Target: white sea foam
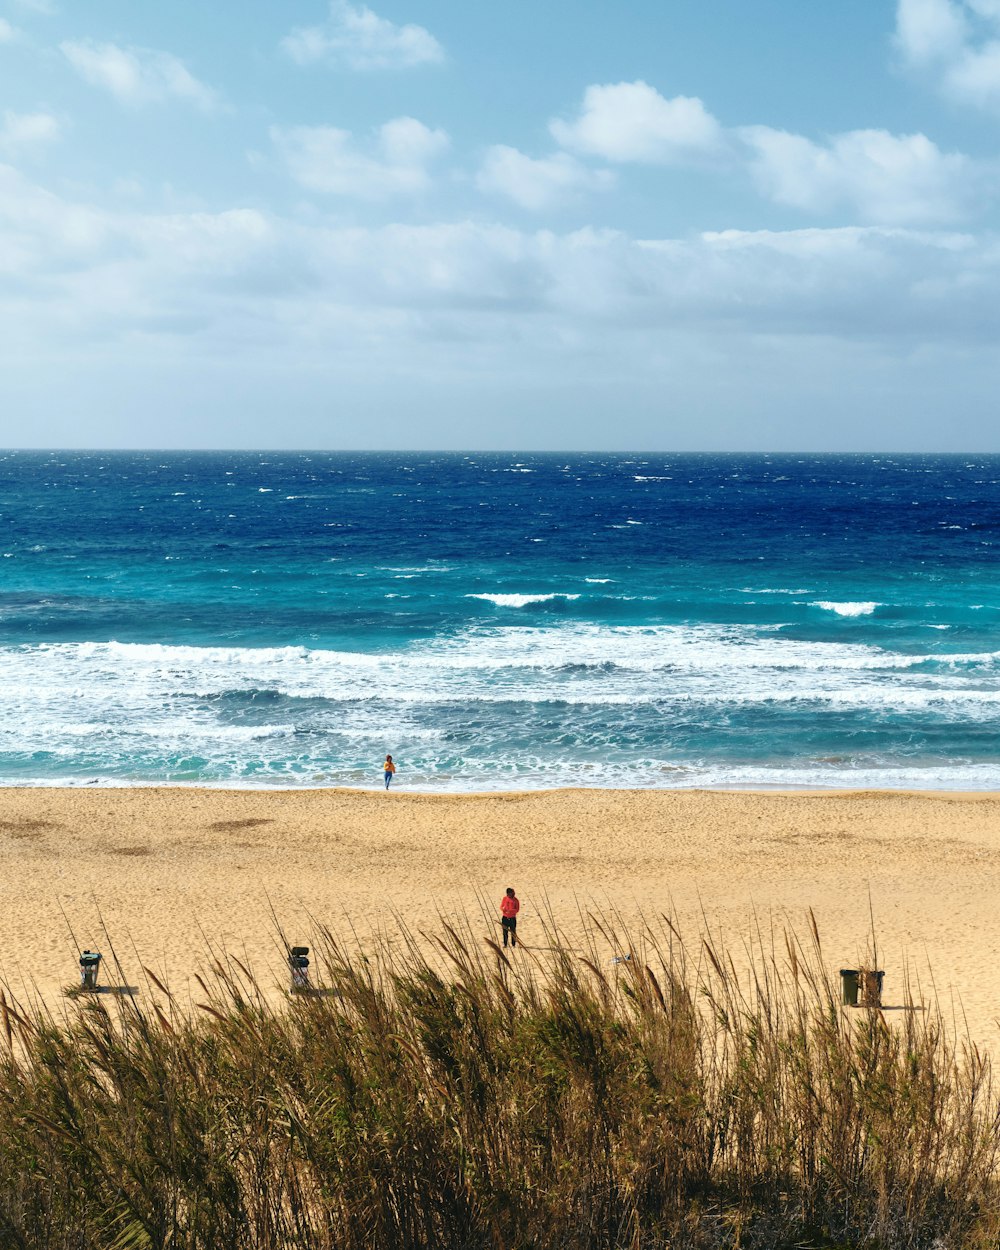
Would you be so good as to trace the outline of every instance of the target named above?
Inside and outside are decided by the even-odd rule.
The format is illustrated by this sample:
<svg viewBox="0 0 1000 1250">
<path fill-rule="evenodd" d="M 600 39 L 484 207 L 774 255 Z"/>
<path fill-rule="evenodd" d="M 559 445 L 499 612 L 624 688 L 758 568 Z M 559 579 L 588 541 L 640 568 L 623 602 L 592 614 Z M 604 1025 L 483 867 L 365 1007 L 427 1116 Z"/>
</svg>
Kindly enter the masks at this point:
<svg viewBox="0 0 1000 1250">
<path fill-rule="evenodd" d="M 703 625 L 617 626 L 562 622 L 551 626 L 479 625 L 452 637 L 423 640 L 377 653 L 288 647 L 204 647 L 106 642 L 52 643 L 0 648 L 0 760 L 59 759 L 64 779 L 90 780 L 101 771 L 94 759 L 140 760 L 159 779 L 183 778 L 192 770 L 205 779 L 308 780 L 316 769 L 331 768 L 330 758 L 363 760 L 382 743 L 388 725 L 395 742 L 427 745 L 426 778 L 465 789 L 505 784 L 514 775 L 524 784 L 545 784 L 546 777 L 592 784 L 645 784 L 644 780 L 613 772 L 622 753 L 618 737 L 634 708 L 669 723 L 673 711 L 690 724 L 721 725 L 741 709 L 776 708 L 779 715 L 866 715 L 932 716 L 939 723 L 1000 726 L 1000 651 L 906 654 L 856 642 L 795 639 L 779 627 Z M 549 771 L 557 751 L 522 772 L 514 767 L 503 736 L 519 718 L 518 709 L 552 705 L 569 735 L 580 733 L 597 755 L 563 758 L 562 771 Z M 459 777 L 465 755 L 448 734 L 480 716 L 476 751 L 483 751 L 483 733 L 494 733 L 483 770 Z M 707 765 L 676 784 L 769 784 L 764 768 L 742 773 Z M 869 784 L 830 767 L 796 781 L 776 777 L 772 784 Z"/>
<path fill-rule="evenodd" d="M 881 604 L 875 601 L 842 602 L 830 601 L 817 601 L 810 605 L 847 617 L 854 617 L 872 615 Z"/>
<path fill-rule="evenodd" d="M 890 695 L 897 698 L 966 697 L 975 699 L 1000 687 L 1000 651 L 908 655 L 863 644 L 824 642 L 787 638 L 780 630 L 733 626 L 600 626 L 581 625 L 471 629 L 462 634 L 380 653 L 284 647 L 201 647 L 107 642 L 54 643 L 0 649 L 0 686 L 5 704 L 21 691 L 25 699 L 63 701 L 75 691 L 118 707 L 182 695 L 203 696 L 227 692 L 273 690 L 293 698 L 359 699 L 591 698 L 598 702 L 639 698 L 657 700 L 693 697 L 713 700 L 860 697 L 881 701 Z"/>
<path fill-rule="evenodd" d="M 557 600 L 577 600 L 580 594 L 548 593 L 532 595 L 512 593 L 474 593 L 465 595 L 466 598 L 488 601 L 500 607 L 523 607 L 535 603 L 539 603 Z"/>
<path fill-rule="evenodd" d="M 582 763 L 572 758 L 523 757 L 516 766 L 497 768 L 474 757 L 439 763 L 431 756 L 397 776 L 397 786 L 416 793 L 500 792 L 572 784 L 599 788 L 844 790 L 1000 791 L 1000 766 L 964 764 L 919 767 L 806 765 L 798 767 L 679 765 L 670 760 L 646 759 Z M 335 768 L 314 766 L 298 770 L 292 769 L 222 777 L 170 778 L 164 784 L 177 788 L 192 787 L 236 789 L 310 789 L 336 784 L 350 788 L 368 788 L 380 784 L 371 767 Z M 124 788 L 133 783 L 120 777 L 96 774 L 89 768 L 74 775 L 56 777 L 40 774 L 5 780 L 4 784 L 18 787 L 91 786 L 103 788 Z"/>
</svg>

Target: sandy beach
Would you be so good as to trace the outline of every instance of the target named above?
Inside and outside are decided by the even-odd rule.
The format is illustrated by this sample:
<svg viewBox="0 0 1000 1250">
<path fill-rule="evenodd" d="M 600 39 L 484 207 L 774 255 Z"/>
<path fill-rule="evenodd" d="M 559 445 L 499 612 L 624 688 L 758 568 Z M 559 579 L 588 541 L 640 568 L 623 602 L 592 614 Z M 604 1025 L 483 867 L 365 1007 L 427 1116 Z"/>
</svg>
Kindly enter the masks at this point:
<svg viewBox="0 0 1000 1250">
<path fill-rule="evenodd" d="M 104 790 L 0 789 L 0 973 L 19 997 L 33 986 L 50 1002 L 77 977 L 75 943 L 106 950 L 112 941 L 130 979 L 141 980 L 140 961 L 185 994 L 207 959 L 207 942 L 249 959 L 270 983 L 283 980 L 271 905 L 291 942 L 311 944 L 320 921 L 348 940 L 366 941 L 373 929 L 394 929 L 397 913 L 418 930 L 432 931 L 441 916 L 467 911 L 479 917 L 479 897 L 498 902 L 505 885 L 514 884 L 522 901 L 521 936 L 526 945 L 540 937 L 538 915 L 548 907 L 571 940 L 581 939 L 581 910 L 613 907 L 629 923 L 665 912 L 693 939 L 705 923 L 740 944 L 754 920 L 806 929 L 807 908 L 816 912 L 828 967 L 853 966 L 866 949 L 874 913 L 888 1004 L 902 1001 L 904 966 L 928 986 L 930 972 L 947 1009 L 965 1013 L 973 1037 L 995 1048 L 998 1037 L 1000 913 L 993 890 L 1000 884 L 1000 796 L 990 794 L 802 793 L 571 790 L 466 796 L 324 790 L 268 791 L 165 788 Z"/>
</svg>

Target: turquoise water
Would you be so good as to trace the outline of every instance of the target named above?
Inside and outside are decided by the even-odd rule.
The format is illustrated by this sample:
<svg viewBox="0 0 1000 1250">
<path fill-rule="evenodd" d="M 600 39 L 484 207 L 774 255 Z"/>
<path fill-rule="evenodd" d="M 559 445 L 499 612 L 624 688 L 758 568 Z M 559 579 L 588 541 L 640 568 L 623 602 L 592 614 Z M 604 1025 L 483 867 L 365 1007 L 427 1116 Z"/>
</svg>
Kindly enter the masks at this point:
<svg viewBox="0 0 1000 1250">
<path fill-rule="evenodd" d="M 0 460 L 0 783 L 306 785 L 377 785 L 385 750 L 397 756 L 399 787 L 470 790 L 546 786 L 834 785 L 1000 788 L 1000 457 L 560 455 L 49 453 L 9 452 Z"/>
</svg>

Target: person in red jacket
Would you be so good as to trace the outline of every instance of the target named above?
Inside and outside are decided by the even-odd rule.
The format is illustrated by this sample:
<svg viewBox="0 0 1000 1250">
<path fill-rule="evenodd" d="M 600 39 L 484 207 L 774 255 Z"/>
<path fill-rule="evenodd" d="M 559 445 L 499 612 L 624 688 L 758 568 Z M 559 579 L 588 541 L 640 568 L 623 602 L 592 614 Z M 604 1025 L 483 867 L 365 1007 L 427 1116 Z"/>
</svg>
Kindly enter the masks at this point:
<svg viewBox="0 0 1000 1250">
<path fill-rule="evenodd" d="M 513 887 L 508 887 L 500 905 L 504 947 L 508 947 L 508 937 L 512 947 L 516 947 L 517 943 L 516 929 L 517 925 L 517 915 L 521 905 L 517 898 Z"/>
</svg>

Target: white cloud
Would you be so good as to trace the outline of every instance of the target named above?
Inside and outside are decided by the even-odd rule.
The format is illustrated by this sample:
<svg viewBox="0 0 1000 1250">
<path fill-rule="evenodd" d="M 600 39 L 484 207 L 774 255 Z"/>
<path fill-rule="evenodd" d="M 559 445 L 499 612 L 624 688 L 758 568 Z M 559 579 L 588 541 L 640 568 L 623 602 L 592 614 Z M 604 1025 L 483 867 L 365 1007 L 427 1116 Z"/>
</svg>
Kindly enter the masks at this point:
<svg viewBox="0 0 1000 1250">
<path fill-rule="evenodd" d="M 431 184 L 429 167 L 450 145 L 445 131 L 430 128 L 414 118 L 398 117 L 377 128 L 372 152 L 360 151 L 350 131 L 326 126 L 272 127 L 270 135 L 293 178 L 308 190 L 378 201 L 399 194 L 412 195 L 425 191 Z"/>
<path fill-rule="evenodd" d="M 3 113 L 0 129 L 0 152 L 7 156 L 12 156 L 41 146 L 58 138 L 60 130 L 59 122 L 53 116 L 44 113 L 20 114 L 8 110 Z"/>
<path fill-rule="evenodd" d="M 581 191 L 608 189 L 614 184 L 614 176 L 609 171 L 592 170 L 566 153 L 559 153 L 543 158 L 532 158 L 510 146 L 496 145 L 487 151 L 476 179 L 477 187 L 486 194 L 500 194 L 527 210 L 540 211 L 553 207 Z"/>
<path fill-rule="evenodd" d="M 956 102 L 991 111 L 1000 110 L 1000 4 L 995 0 L 898 0 L 896 21 L 895 42 L 904 66 L 927 76 L 944 95 Z"/>
<path fill-rule="evenodd" d="M 722 141 L 722 129 L 698 98 L 681 96 L 668 99 L 643 81 L 587 86 L 578 117 L 570 123 L 556 118 L 550 122 L 550 131 L 560 145 L 578 152 L 620 162 L 668 163 L 717 149 Z"/>
<path fill-rule="evenodd" d="M 968 37 L 968 26 L 963 9 L 949 0 L 900 0 L 897 7 L 895 40 L 905 60 L 914 66 L 924 66 L 940 60 L 952 59 L 961 52 Z"/>
<path fill-rule="evenodd" d="M 440 43 L 423 27 L 411 24 L 401 26 L 381 17 L 365 6 L 354 6 L 343 0 L 332 0 L 328 21 L 324 25 L 296 28 L 282 40 L 281 46 L 289 56 L 299 64 L 325 62 L 358 70 L 404 68 L 441 62 L 445 57 Z"/>
<path fill-rule="evenodd" d="M 0 44 L 12 41 L 16 37 L 16 32 L 14 28 L 7 20 L 0 18 Z"/>
<path fill-rule="evenodd" d="M 122 103 L 136 105 L 173 99 L 190 103 L 206 112 L 218 106 L 218 97 L 214 91 L 194 77 L 181 61 L 168 53 L 155 50 L 121 46 L 89 40 L 61 42 L 60 49 L 73 67 L 86 82 L 109 92 Z"/>
<path fill-rule="evenodd" d="M 748 169 L 761 194 L 776 203 L 826 216 L 847 213 L 849 218 L 875 224 L 923 224 L 963 220 L 1000 182 L 1000 171 L 960 153 L 944 153 L 924 134 L 895 135 L 880 129 L 857 130 L 827 137 L 821 142 L 767 126 L 723 127 L 698 98 L 679 96 L 669 100 L 644 82 L 588 86 L 575 121 L 550 121 L 550 130 L 562 147 L 615 162 L 680 163 L 715 158 L 715 164 Z M 479 175 L 479 188 L 497 190 L 527 207 L 542 208 L 555 201 L 560 190 L 586 185 L 582 166 L 551 160 L 537 163 L 511 148 L 494 148 Z M 953 12 L 953 0 L 902 0 L 900 13 L 908 5 L 905 29 L 913 55 L 940 56 L 943 49 L 962 47 L 966 29 L 962 15 Z M 1000 15 L 1000 0 L 963 0 L 971 6 Z"/>
<path fill-rule="evenodd" d="M 48 0 L 15 0 L 15 2 L 20 8 L 46 16 L 50 16 L 54 14 L 56 10 L 54 5 Z"/>
<path fill-rule="evenodd" d="M 798 135 L 759 126 L 745 128 L 738 132 L 752 153 L 750 169 L 762 193 L 775 202 L 803 210 L 825 214 L 846 209 L 872 223 L 909 224 L 948 221 L 963 217 L 969 208 L 977 173 L 972 162 L 963 154 L 943 153 L 924 134 L 894 135 L 882 130 L 859 130 L 832 136 L 824 146 Z"/>
</svg>

